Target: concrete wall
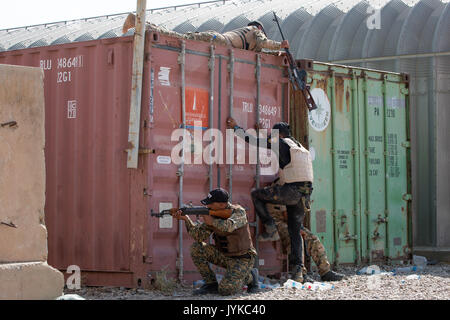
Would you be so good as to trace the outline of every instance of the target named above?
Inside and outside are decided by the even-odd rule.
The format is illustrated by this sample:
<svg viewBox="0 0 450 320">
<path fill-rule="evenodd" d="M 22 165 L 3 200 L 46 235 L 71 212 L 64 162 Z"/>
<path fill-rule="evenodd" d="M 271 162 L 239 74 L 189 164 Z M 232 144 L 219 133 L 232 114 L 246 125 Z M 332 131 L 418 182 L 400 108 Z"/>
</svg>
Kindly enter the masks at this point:
<svg viewBox="0 0 450 320">
<path fill-rule="evenodd" d="M 45 117 L 43 81 L 43 72 L 37 68 L 0 65 L 0 299 L 52 299 L 61 295 L 64 283 L 63 275 L 59 271 L 47 265 L 47 232 L 44 220 L 45 188 L 45 160 L 44 156 L 45 136 L 45 131 L 44 127 Z"/>
</svg>

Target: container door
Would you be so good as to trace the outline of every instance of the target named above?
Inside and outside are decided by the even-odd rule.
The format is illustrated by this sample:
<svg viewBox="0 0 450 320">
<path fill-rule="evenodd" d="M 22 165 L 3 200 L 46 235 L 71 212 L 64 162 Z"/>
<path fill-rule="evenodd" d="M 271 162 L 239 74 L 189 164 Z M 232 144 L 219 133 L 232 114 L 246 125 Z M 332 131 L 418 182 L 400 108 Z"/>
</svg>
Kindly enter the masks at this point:
<svg viewBox="0 0 450 320">
<path fill-rule="evenodd" d="M 185 204 L 201 205 L 199 201 L 206 196 L 209 190 L 209 167 L 202 162 L 203 150 L 203 134 L 209 126 L 208 120 L 209 114 L 209 95 L 210 81 L 208 64 L 210 59 L 206 56 L 186 54 L 185 79 L 186 123 L 187 133 L 192 140 L 184 146 L 185 163 L 182 171 L 180 166 L 181 162 L 180 154 L 181 146 L 180 142 L 183 135 L 182 122 L 181 101 L 182 87 L 181 66 L 179 63 L 180 49 L 173 46 L 170 50 L 156 46 L 151 49 L 151 63 L 148 74 L 150 81 L 150 96 L 149 107 L 146 111 L 149 119 L 148 146 L 152 150 L 148 157 L 147 189 L 149 214 L 147 219 L 148 227 L 146 245 L 145 262 L 151 265 L 150 269 L 155 271 L 168 270 L 171 276 L 176 275 L 176 271 L 180 265 L 179 256 L 179 223 L 170 216 L 162 218 L 150 217 L 150 211 L 158 212 L 174 207 L 179 207 L 180 201 Z M 189 249 L 193 239 L 187 234 L 184 221 L 181 230 L 183 234 L 183 269 L 190 273 L 196 270 L 190 258 Z M 201 135 L 194 138 L 194 131 Z M 150 277 L 154 278 L 155 274 L 150 273 Z M 200 130 L 193 130 L 196 125 Z"/>
<path fill-rule="evenodd" d="M 314 190 L 312 194 L 312 207 L 310 221 L 305 222 L 324 244 L 329 261 L 337 264 L 358 263 L 368 261 L 386 261 L 386 259 L 406 259 L 409 250 L 408 237 L 409 164 L 408 119 L 408 99 L 407 82 L 399 75 L 387 74 L 316 63 L 309 74 L 309 80 L 318 109 L 307 113 L 302 97 L 299 93 L 294 92 L 291 107 L 290 121 L 294 128 L 294 136 L 308 147 L 313 158 L 314 178 Z"/>
<path fill-rule="evenodd" d="M 291 100 L 291 107 L 290 120 L 294 130 L 293 135 L 310 150 L 313 161 L 314 179 L 313 192 L 311 196 L 311 214 L 309 224 L 306 218 L 306 225 L 312 232 L 318 236 L 321 242 L 325 247 L 327 255 L 332 263 L 335 259 L 336 252 L 334 234 L 334 199 L 333 195 L 334 189 L 334 172 L 332 162 L 332 155 L 331 151 L 333 141 L 332 126 L 331 122 L 332 92 L 331 80 L 325 67 L 324 73 L 310 73 L 311 87 L 318 109 L 312 113 L 308 113 L 301 93 L 295 92 Z"/>
<path fill-rule="evenodd" d="M 360 107 L 360 159 L 361 173 L 360 177 L 361 189 L 361 205 L 362 209 L 361 224 L 362 236 L 361 247 L 364 259 L 370 262 L 385 261 L 391 259 L 403 259 L 407 258 L 409 248 L 408 241 L 408 170 L 409 164 L 407 159 L 409 143 L 407 136 L 408 117 L 407 108 L 407 92 L 401 76 L 367 72 L 362 74 L 358 81 Z"/>
<path fill-rule="evenodd" d="M 234 61 L 231 68 L 231 59 L 221 59 L 222 63 L 219 71 L 222 76 L 222 100 L 219 106 L 221 122 L 218 123 L 219 128 L 224 128 L 226 118 L 231 114 L 241 128 L 253 130 L 251 134 L 256 135 L 254 128 L 258 119 L 260 128 L 269 133 L 274 124 L 281 121 L 283 113 L 284 89 L 283 82 L 287 80 L 283 75 L 283 70 L 278 67 L 281 59 L 271 56 L 262 55 L 259 65 L 254 53 L 240 50 L 234 50 Z M 260 148 L 260 159 L 261 163 L 259 177 L 256 172 L 256 147 L 247 145 L 239 138 L 235 138 L 233 163 L 230 174 L 230 165 L 221 165 L 218 174 L 221 186 L 231 192 L 232 202 L 242 205 L 246 210 L 251 227 L 254 245 L 258 252 L 258 264 L 261 274 L 274 274 L 282 271 L 282 257 L 279 253 L 275 243 L 269 242 L 256 242 L 257 235 L 256 230 L 256 216 L 251 198 L 251 190 L 256 187 L 259 179 L 259 187 L 264 187 L 273 181 L 277 172 L 278 160 L 274 158 L 271 160 L 276 162 L 276 168 L 271 166 L 270 157 L 270 151 L 264 148 Z M 227 92 L 231 92 L 232 106 L 230 112 L 230 98 Z M 231 87 L 231 77 L 233 77 L 233 87 Z M 259 111 L 259 120 L 256 116 Z M 224 136 L 227 134 L 222 130 Z M 259 106 L 256 104 L 259 99 Z"/>
<path fill-rule="evenodd" d="M 359 256 L 358 244 L 359 240 L 357 222 L 358 209 L 356 179 L 357 175 L 355 159 L 355 147 L 357 143 L 356 127 L 354 124 L 356 93 L 354 89 L 354 84 L 351 74 L 339 70 L 326 74 L 314 74 L 311 92 L 319 108 L 308 114 L 309 130 L 309 147 L 314 157 L 313 163 L 315 179 L 312 197 L 314 203 L 321 204 L 312 211 L 311 226 L 313 232 L 317 232 L 326 244 L 328 258 L 335 263 L 355 263 Z"/>
</svg>

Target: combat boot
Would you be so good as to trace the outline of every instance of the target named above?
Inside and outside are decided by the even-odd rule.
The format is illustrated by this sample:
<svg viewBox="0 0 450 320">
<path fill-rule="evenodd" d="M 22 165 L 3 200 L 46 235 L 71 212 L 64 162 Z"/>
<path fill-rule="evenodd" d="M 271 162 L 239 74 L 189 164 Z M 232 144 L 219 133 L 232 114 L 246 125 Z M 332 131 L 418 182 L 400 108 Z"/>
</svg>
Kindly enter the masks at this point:
<svg viewBox="0 0 450 320">
<path fill-rule="evenodd" d="M 206 283 L 200 287 L 200 288 L 193 291 L 193 295 L 198 295 L 213 294 L 217 294 L 218 292 L 218 283 L 216 282 L 212 283 Z"/>
<path fill-rule="evenodd" d="M 260 291 L 259 282 L 259 273 L 257 268 L 253 268 L 251 271 L 252 278 L 253 278 L 251 283 L 247 285 L 247 292 L 250 293 L 256 293 Z"/>
<path fill-rule="evenodd" d="M 280 236 L 279 235 L 275 224 L 271 225 L 265 225 L 265 232 L 259 235 L 257 240 L 262 242 L 265 241 L 276 241 L 280 240 Z"/>
<path fill-rule="evenodd" d="M 303 282 L 301 283 L 305 283 L 308 282 L 313 283 L 315 280 L 307 274 L 305 272 L 303 275 Z"/>
<path fill-rule="evenodd" d="M 303 269 L 302 266 L 298 265 L 295 265 L 293 269 L 292 280 L 297 281 L 295 282 L 303 283 L 304 281 L 303 273 Z"/>
<path fill-rule="evenodd" d="M 331 270 L 325 274 L 322 277 L 321 275 L 321 280 L 324 281 L 339 281 L 345 278 L 345 275 L 343 274 L 338 273 Z"/>
</svg>

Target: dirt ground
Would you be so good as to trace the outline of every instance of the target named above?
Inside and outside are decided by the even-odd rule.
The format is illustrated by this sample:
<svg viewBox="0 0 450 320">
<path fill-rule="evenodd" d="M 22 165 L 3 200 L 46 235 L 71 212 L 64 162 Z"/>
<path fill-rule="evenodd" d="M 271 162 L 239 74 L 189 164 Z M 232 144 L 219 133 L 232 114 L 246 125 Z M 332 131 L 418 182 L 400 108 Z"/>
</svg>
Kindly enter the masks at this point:
<svg viewBox="0 0 450 320">
<path fill-rule="evenodd" d="M 330 289 L 312 291 L 307 289 L 284 288 L 282 281 L 279 288 L 271 289 L 263 288 L 258 294 L 247 294 L 244 288 L 242 293 L 231 296 L 210 295 L 192 296 L 193 284 L 182 286 L 171 282 L 162 290 L 129 289 L 121 287 L 83 287 L 79 290 L 65 290 L 64 295 L 75 294 L 87 300 L 281 300 L 303 300 L 307 299 L 322 300 L 450 300 L 450 264 L 440 263 L 435 265 L 428 265 L 423 271 L 394 275 L 390 273 L 370 275 L 366 274 L 358 275 L 357 271 L 362 268 L 346 267 L 339 268 L 335 270 L 346 275 L 346 279 L 338 282 L 330 282 L 334 287 Z M 379 266 L 384 271 L 391 271 L 393 266 Z M 317 273 L 310 274 L 317 281 L 321 281 Z M 268 283 L 268 279 L 263 280 Z"/>
</svg>

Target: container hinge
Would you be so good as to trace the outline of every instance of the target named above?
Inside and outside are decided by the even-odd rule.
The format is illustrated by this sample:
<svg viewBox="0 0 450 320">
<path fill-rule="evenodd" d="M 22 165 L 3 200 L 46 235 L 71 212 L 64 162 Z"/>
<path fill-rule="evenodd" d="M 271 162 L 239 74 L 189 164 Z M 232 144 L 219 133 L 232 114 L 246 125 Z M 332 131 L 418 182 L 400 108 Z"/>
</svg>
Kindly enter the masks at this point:
<svg viewBox="0 0 450 320">
<path fill-rule="evenodd" d="M 410 194 L 403 194 L 402 199 L 405 201 L 411 201 L 412 199 L 412 195 Z"/>
<path fill-rule="evenodd" d="M 369 216 L 370 212 L 369 210 L 365 210 L 364 213 L 366 216 Z"/>
<path fill-rule="evenodd" d="M 353 156 L 357 154 L 355 153 L 357 153 L 355 149 L 353 149 L 352 148 L 351 153 Z"/>
<path fill-rule="evenodd" d="M 410 141 L 405 141 L 401 143 L 401 146 L 405 148 L 410 148 L 411 146 L 411 145 Z"/>
<path fill-rule="evenodd" d="M 179 177 L 184 176 L 184 172 L 180 170 L 177 170 L 176 175 L 177 176 Z"/>
<path fill-rule="evenodd" d="M 331 154 L 335 154 L 336 152 L 336 150 L 332 148 L 331 147 L 330 152 Z"/>
<path fill-rule="evenodd" d="M 409 89 L 407 88 L 403 88 L 400 90 L 402 94 L 407 95 L 409 94 Z"/>
<path fill-rule="evenodd" d="M 368 156 L 369 154 L 368 150 L 366 148 L 363 153 L 365 156 Z"/>
<path fill-rule="evenodd" d="M 147 188 L 144 188 L 143 190 L 143 194 L 144 196 L 148 196 L 151 197 L 152 196 L 152 192 L 149 192 Z"/>
<path fill-rule="evenodd" d="M 155 153 L 155 149 L 141 148 L 139 150 L 139 154 L 153 154 Z"/>
</svg>

